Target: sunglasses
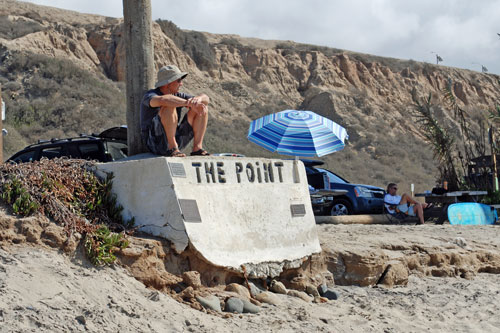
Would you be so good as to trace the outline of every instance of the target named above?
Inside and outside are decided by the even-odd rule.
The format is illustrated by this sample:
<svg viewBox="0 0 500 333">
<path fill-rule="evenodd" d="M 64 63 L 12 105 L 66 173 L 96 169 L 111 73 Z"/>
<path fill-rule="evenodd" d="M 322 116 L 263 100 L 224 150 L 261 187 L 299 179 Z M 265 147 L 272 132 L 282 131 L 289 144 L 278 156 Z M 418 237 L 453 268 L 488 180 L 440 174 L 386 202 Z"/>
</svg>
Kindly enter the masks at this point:
<svg viewBox="0 0 500 333">
<path fill-rule="evenodd" d="M 399 189 L 397 187 L 394 187 L 390 189 L 397 190 Z"/>
</svg>

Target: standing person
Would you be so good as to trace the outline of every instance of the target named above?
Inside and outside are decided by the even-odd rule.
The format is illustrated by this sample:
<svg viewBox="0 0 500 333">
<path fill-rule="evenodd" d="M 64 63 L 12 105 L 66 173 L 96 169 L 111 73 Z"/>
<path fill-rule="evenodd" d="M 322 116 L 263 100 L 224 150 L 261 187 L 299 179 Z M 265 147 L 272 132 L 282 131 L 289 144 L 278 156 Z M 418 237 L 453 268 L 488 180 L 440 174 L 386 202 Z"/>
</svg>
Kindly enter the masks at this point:
<svg viewBox="0 0 500 333">
<path fill-rule="evenodd" d="M 401 196 L 397 195 L 397 184 L 393 183 L 389 183 L 387 187 L 387 193 L 384 198 L 384 203 L 389 213 L 393 214 L 397 212 L 401 212 L 406 214 L 410 216 L 417 216 L 419 219 L 419 224 L 424 224 L 424 217 L 423 210 L 432 207 L 432 204 L 420 203 L 405 193 Z"/>
<path fill-rule="evenodd" d="M 155 88 L 146 92 L 141 103 L 141 135 L 149 150 L 154 154 L 175 157 L 186 157 L 181 151 L 194 138 L 191 156 L 204 156 L 211 155 L 203 147 L 203 141 L 207 126 L 209 97 L 204 94 L 194 96 L 178 91 L 183 84 L 182 80 L 189 74 L 181 71 L 174 65 L 169 65 L 161 68 L 158 73 Z M 179 123 L 183 107 L 189 108 L 187 112 Z"/>
</svg>

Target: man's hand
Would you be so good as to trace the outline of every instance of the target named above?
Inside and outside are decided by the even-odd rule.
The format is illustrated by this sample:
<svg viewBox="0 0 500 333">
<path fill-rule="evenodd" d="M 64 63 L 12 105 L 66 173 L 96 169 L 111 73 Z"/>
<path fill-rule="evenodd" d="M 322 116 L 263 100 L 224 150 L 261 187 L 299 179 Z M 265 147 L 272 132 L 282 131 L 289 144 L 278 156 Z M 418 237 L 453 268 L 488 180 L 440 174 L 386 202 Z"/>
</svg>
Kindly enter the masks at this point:
<svg viewBox="0 0 500 333">
<path fill-rule="evenodd" d="M 207 105 L 202 102 L 202 97 L 198 96 L 196 97 L 190 98 L 187 102 L 187 107 L 199 114 L 203 116 L 207 114 L 208 110 Z"/>
<path fill-rule="evenodd" d="M 196 96 L 191 98 L 188 100 L 191 104 L 197 105 L 198 104 L 202 104 L 202 97 L 200 96 Z"/>
</svg>

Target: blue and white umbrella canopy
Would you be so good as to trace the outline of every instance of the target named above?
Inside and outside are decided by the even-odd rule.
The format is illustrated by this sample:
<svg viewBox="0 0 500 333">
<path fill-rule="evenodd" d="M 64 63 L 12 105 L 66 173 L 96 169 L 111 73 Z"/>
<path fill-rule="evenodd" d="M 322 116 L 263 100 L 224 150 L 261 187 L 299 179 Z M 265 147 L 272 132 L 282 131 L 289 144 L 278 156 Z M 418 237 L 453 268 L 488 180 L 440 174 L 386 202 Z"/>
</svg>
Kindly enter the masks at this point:
<svg viewBox="0 0 500 333">
<path fill-rule="evenodd" d="M 249 140 L 271 151 L 286 155 L 306 157 L 323 156 L 334 152 L 343 149 L 345 145 L 344 141 L 349 138 L 345 129 L 334 122 L 311 111 L 284 110 L 280 112 L 268 115 L 252 121 L 247 136 Z"/>
</svg>

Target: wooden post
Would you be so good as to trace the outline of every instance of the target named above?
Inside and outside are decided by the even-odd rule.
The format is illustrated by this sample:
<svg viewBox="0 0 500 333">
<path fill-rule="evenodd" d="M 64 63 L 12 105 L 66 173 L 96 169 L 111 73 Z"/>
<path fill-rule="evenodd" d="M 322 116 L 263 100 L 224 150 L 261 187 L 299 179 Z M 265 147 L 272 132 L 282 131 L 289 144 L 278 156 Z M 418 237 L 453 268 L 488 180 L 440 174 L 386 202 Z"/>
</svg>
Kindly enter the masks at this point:
<svg viewBox="0 0 500 333">
<path fill-rule="evenodd" d="M 493 179 L 493 186 L 495 191 L 498 191 L 499 189 L 498 177 L 497 172 L 496 156 L 495 149 L 495 145 L 494 130 L 493 125 L 491 125 L 489 131 L 489 136 L 491 151 L 492 165 L 493 171 L 492 169 Z"/>
<path fill-rule="evenodd" d="M 3 120 L 1 114 L 0 115 L 0 163 L 3 163 L 4 159 L 3 158 Z M 2 104 L 2 97 L 1 92 L 2 94 L 2 88 L 0 83 L 0 108 Z M 1 113 L 1 109 L 0 111 Z"/>
<path fill-rule="evenodd" d="M 154 65 L 154 48 L 152 38 L 152 12 L 150 0 L 123 0 L 124 22 L 124 33 L 126 48 L 126 80 L 127 112 L 126 116 L 128 131 L 128 146 L 129 156 L 148 151 L 146 147 L 143 143 L 141 138 L 140 123 L 140 106 L 141 100 L 145 92 L 153 87 L 155 70 Z"/>
</svg>

